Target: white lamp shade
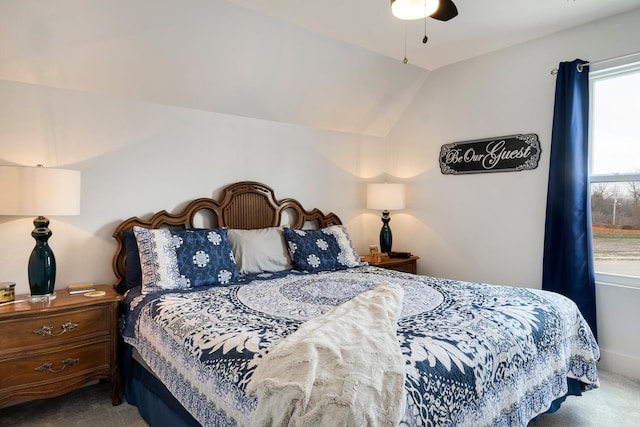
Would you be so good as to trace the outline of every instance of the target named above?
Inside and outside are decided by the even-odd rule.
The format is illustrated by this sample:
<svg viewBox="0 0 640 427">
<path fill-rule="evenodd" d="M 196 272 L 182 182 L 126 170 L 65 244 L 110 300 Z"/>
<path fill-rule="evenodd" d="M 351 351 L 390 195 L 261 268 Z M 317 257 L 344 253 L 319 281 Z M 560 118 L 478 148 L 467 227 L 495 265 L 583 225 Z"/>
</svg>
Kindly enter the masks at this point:
<svg viewBox="0 0 640 427">
<path fill-rule="evenodd" d="M 391 10 L 393 15 L 399 19 L 408 20 L 412 20 L 421 19 L 431 15 L 439 8 L 439 0 L 391 0 Z"/>
<path fill-rule="evenodd" d="M 405 195 L 406 191 L 405 184 L 395 184 L 386 183 L 382 184 L 367 184 L 367 209 L 386 210 L 397 210 L 405 208 Z"/>
<path fill-rule="evenodd" d="M 39 167 L 15 167 L 0 167 L 0 215 L 23 215 L 27 216 L 50 215 L 78 215 L 80 211 L 80 196 L 81 192 L 80 179 L 80 171 Z"/>
</svg>

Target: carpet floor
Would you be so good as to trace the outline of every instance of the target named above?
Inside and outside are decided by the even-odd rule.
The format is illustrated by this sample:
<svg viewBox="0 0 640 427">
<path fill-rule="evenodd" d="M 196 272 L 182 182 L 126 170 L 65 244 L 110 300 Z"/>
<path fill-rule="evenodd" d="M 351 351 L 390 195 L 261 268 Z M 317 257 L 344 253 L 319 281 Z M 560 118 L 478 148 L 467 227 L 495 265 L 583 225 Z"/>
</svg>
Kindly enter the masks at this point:
<svg viewBox="0 0 640 427">
<path fill-rule="evenodd" d="M 600 388 L 586 392 L 581 397 L 569 396 L 555 414 L 543 414 L 529 424 L 529 427 L 633 427 L 640 426 L 640 381 L 604 371 L 599 371 L 600 381 Z"/>
<path fill-rule="evenodd" d="M 126 403 L 113 407 L 110 402 L 110 383 L 97 383 L 56 398 L 28 402 L 0 409 L 0 426 L 59 427 L 143 427 L 147 426 L 138 413 L 137 408 Z M 587 392 L 581 397 L 568 397 L 558 412 L 548 415 L 542 415 L 530 423 L 528 427 L 600 427 L 605 426 L 628 427 L 640 426 L 640 381 L 607 372 L 600 371 L 601 388 Z"/>
<path fill-rule="evenodd" d="M 115 406 L 111 405 L 111 384 L 107 382 L 98 382 L 55 398 L 31 401 L 0 409 L 0 426 L 23 427 L 146 427 L 147 425 L 138 413 L 137 407 L 128 404 L 124 398 L 121 405 Z"/>
</svg>

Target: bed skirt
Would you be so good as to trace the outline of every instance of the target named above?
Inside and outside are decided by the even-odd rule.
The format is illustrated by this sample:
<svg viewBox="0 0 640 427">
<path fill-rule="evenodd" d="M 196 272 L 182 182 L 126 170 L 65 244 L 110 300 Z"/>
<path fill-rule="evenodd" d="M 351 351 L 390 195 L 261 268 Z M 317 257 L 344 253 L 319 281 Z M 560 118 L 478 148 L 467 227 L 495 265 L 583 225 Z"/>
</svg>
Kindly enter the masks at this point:
<svg viewBox="0 0 640 427">
<path fill-rule="evenodd" d="M 122 367 L 125 398 L 129 404 L 137 407 L 140 414 L 149 426 L 179 426 L 199 427 L 200 425 L 166 388 L 158 378 L 148 371 L 132 357 L 132 347 L 127 344 L 121 342 L 123 350 L 121 354 L 122 359 L 120 366 Z"/>
<path fill-rule="evenodd" d="M 128 344 L 121 342 L 121 363 L 125 396 L 129 404 L 137 407 L 140 414 L 150 427 L 160 427 L 169 425 L 177 427 L 197 427 L 201 426 L 175 398 L 167 389 L 158 378 L 148 371 L 132 357 L 133 348 Z M 583 385 L 580 381 L 573 379 L 568 379 L 568 393 L 552 402 L 551 407 L 544 413 L 551 414 L 559 410 L 562 404 L 568 396 L 581 396 L 584 389 Z"/>
</svg>

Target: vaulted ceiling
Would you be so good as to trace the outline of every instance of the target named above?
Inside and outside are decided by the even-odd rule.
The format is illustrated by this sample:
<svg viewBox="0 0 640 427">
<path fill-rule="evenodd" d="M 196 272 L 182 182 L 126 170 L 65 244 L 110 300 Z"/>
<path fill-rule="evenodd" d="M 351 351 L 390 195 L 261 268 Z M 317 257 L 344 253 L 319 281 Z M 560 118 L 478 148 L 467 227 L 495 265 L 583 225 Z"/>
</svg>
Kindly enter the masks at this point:
<svg viewBox="0 0 640 427">
<path fill-rule="evenodd" d="M 424 21 L 401 22 L 390 15 L 388 0 L 325 0 L 321 1 L 269 0 L 5 0 L 0 2 L 0 80 L 7 84 L 26 84 L 137 101 L 374 136 L 385 136 L 420 88 L 431 69 L 640 6 L 640 0 L 455 0 L 461 15 L 448 22 L 428 21 L 429 43 L 421 44 Z M 405 25 L 407 30 L 408 65 L 403 64 Z"/>
<path fill-rule="evenodd" d="M 311 1 L 287 0 L 228 0 L 233 3 L 297 25 L 338 40 L 344 41 L 399 60 L 404 58 L 404 36 L 406 27 L 407 39 L 407 56 L 410 63 L 429 70 L 516 44 L 640 7 L 640 0 L 454 0 L 459 12 L 458 16 L 447 22 L 427 19 L 426 33 L 430 38 L 425 46 L 422 42 L 425 32 L 425 20 L 403 21 L 394 18 L 390 12 L 390 0 L 333 0 Z"/>
</svg>

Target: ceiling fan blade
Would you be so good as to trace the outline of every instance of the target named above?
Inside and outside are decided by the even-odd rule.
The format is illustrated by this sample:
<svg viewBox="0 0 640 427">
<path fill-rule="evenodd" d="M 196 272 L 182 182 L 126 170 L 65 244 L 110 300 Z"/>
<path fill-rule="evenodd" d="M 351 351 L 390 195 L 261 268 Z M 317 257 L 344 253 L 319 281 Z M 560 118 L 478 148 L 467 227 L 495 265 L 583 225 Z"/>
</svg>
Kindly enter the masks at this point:
<svg viewBox="0 0 640 427">
<path fill-rule="evenodd" d="M 440 0 L 438 9 L 430 17 L 441 21 L 447 21 L 457 16 L 458 12 L 457 8 L 452 0 Z"/>
</svg>

